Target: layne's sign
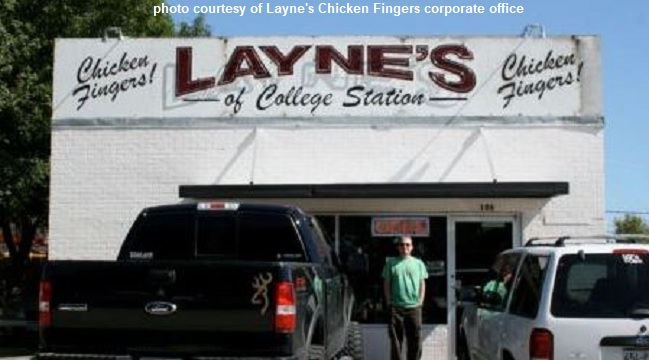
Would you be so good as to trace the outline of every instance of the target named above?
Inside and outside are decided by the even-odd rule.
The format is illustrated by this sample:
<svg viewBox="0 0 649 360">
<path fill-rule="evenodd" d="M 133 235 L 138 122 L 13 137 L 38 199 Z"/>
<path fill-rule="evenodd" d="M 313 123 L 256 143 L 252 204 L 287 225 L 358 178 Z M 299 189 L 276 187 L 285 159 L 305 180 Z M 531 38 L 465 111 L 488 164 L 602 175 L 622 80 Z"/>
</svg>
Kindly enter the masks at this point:
<svg viewBox="0 0 649 360">
<path fill-rule="evenodd" d="M 600 115 L 600 87 L 598 39 L 594 37 L 542 39 L 520 38 L 394 38 L 390 37 L 294 38 L 267 38 L 189 39 L 145 39 L 102 42 L 94 39 L 57 40 L 54 76 L 54 119 L 99 118 L 235 118 L 258 117 L 280 118 L 345 117 L 564 116 Z"/>
</svg>

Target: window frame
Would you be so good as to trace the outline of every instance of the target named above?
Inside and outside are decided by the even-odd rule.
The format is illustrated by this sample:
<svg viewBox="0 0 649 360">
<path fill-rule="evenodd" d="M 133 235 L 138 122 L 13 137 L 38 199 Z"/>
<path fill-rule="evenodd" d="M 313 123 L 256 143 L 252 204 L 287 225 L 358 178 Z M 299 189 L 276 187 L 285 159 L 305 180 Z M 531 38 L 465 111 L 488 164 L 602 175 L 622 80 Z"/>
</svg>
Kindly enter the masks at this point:
<svg viewBox="0 0 649 360">
<path fill-rule="evenodd" d="M 511 290 L 510 299 L 507 311 L 513 315 L 531 319 L 535 319 L 538 315 L 543 299 L 543 294 L 550 262 L 550 255 L 528 253 L 522 258 Z M 530 264 L 538 266 L 538 274 L 533 274 L 537 278 L 530 278 L 527 274 L 529 273 L 527 265 L 531 259 L 536 259 L 536 262 Z M 530 306 L 529 301 L 532 301 L 530 310 L 523 308 Z M 536 282 L 530 285 L 530 279 Z M 534 299 L 529 297 L 535 295 Z"/>
</svg>

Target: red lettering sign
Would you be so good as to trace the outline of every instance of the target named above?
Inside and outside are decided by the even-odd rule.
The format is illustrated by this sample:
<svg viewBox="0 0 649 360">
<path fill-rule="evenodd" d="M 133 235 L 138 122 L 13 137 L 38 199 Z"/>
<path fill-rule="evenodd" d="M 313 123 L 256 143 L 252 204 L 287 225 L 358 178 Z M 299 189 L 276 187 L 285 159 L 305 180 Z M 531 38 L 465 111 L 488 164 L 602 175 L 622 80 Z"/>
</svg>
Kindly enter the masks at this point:
<svg viewBox="0 0 649 360">
<path fill-rule="evenodd" d="M 430 232 L 429 223 L 429 219 L 425 217 L 376 217 L 372 219 L 372 236 L 378 237 L 391 236 L 401 236 L 406 235 L 428 237 Z"/>
<path fill-rule="evenodd" d="M 294 45 L 289 52 L 283 52 L 275 46 L 237 46 L 227 60 L 220 79 L 216 82 L 214 77 L 193 78 L 192 69 L 192 47 L 177 47 L 176 52 L 176 97 L 209 89 L 213 87 L 230 84 L 241 78 L 250 76 L 256 79 L 263 79 L 272 77 L 262 58 L 266 57 L 276 68 L 276 77 L 294 76 L 296 63 L 312 50 L 316 74 L 331 74 L 334 64 L 350 75 L 362 75 L 408 81 L 414 81 L 413 62 L 425 61 L 428 47 L 424 45 L 347 45 L 346 56 L 331 45 Z M 428 77 L 432 84 L 454 93 L 468 93 L 476 87 L 476 76 L 472 69 L 458 60 L 473 61 L 473 54 L 465 45 L 457 44 L 439 45 L 432 49 L 428 58 L 435 71 L 429 71 Z"/>
</svg>

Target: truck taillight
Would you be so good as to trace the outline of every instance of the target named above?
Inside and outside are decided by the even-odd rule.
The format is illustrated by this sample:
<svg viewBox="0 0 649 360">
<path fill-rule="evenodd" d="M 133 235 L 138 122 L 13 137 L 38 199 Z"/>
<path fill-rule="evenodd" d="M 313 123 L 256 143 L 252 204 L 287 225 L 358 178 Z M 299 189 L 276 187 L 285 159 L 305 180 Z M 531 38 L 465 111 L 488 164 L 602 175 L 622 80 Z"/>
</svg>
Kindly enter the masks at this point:
<svg viewBox="0 0 649 360">
<path fill-rule="evenodd" d="M 296 323 L 296 313 L 295 294 L 293 284 L 287 281 L 283 281 L 276 284 L 275 291 L 275 302 L 276 306 L 275 317 L 275 331 L 279 333 L 291 333 L 295 331 Z"/>
<path fill-rule="evenodd" d="M 46 327 L 51 325 L 52 317 L 50 306 L 52 296 L 52 292 L 51 283 L 48 281 L 41 281 L 39 289 L 39 325 L 42 327 Z"/>
<path fill-rule="evenodd" d="M 529 346 L 530 360 L 553 360 L 553 334 L 549 330 L 536 328 L 532 332 L 530 336 Z"/>
</svg>

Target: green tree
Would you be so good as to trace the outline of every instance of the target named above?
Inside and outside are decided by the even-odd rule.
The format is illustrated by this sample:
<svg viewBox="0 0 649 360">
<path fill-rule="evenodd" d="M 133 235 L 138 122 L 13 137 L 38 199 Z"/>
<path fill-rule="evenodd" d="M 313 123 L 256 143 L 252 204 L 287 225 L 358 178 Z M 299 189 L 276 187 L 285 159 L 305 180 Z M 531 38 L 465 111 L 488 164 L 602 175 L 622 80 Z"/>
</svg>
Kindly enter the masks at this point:
<svg viewBox="0 0 649 360">
<path fill-rule="evenodd" d="M 641 216 L 629 214 L 625 214 L 623 218 L 617 218 L 614 220 L 615 228 L 615 232 L 618 234 L 649 234 L 649 226 L 644 220 Z"/>
<path fill-rule="evenodd" d="M 5 289 L 0 294 L 0 300 L 12 286 L 20 286 L 37 229 L 47 227 L 49 187 L 50 130 L 53 53 L 55 39 L 63 37 L 100 37 L 106 27 L 116 26 L 132 37 L 142 36 L 157 37 L 174 35 L 174 27 L 170 16 L 152 16 L 152 8 L 160 1 L 150 0 L 92 0 L 1 0 L 0 5 L 0 228 L 11 259 L 8 269 L 0 273 Z"/>
<path fill-rule="evenodd" d="M 211 37 L 211 30 L 210 26 L 206 23 L 204 14 L 199 14 L 194 20 L 192 24 L 189 24 L 185 22 L 181 22 L 176 33 L 176 36 L 181 37 Z"/>
</svg>

